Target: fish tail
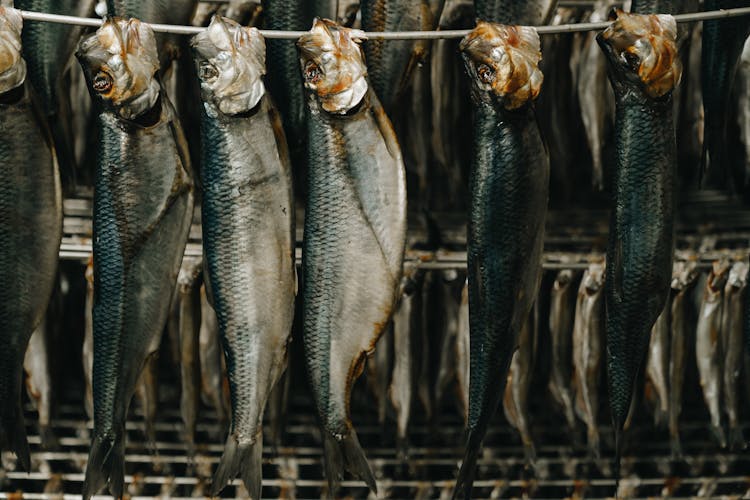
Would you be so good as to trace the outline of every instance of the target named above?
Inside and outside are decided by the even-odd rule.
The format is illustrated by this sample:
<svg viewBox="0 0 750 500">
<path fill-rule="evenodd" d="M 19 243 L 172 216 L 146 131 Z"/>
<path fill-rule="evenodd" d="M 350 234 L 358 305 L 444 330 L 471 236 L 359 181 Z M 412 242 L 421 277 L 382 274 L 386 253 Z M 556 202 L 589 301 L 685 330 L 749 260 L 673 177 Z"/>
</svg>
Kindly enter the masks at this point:
<svg viewBox="0 0 750 500">
<path fill-rule="evenodd" d="M 733 451 L 734 450 L 743 450 L 747 448 L 747 443 L 745 440 L 741 426 L 735 425 L 730 427 L 729 432 L 729 443 Z"/>
<path fill-rule="evenodd" d="M 23 471 L 30 472 L 31 467 L 30 452 L 25 429 L 25 422 L 21 405 L 19 401 L 11 411 L 9 415 L 4 415 L 0 422 L 0 446 L 8 446 L 10 450 L 14 452 L 17 458 L 18 464 Z"/>
<path fill-rule="evenodd" d="M 482 442 L 483 431 L 478 433 L 476 429 L 468 432 L 467 443 L 465 455 L 457 478 L 453 494 L 453 500 L 459 499 L 462 492 L 464 497 L 468 500 L 471 496 L 475 476 L 478 457 Z"/>
<path fill-rule="evenodd" d="M 340 439 L 326 432 L 324 438 L 325 470 L 329 485 L 329 492 L 332 496 L 337 489 L 345 468 L 355 477 L 365 482 L 372 492 L 377 495 L 377 486 L 368 462 L 359 442 L 355 431 L 351 429 L 347 435 Z"/>
<path fill-rule="evenodd" d="M 111 494 L 116 498 L 122 498 L 124 486 L 124 451 L 123 434 L 121 430 L 114 437 L 108 436 L 95 436 L 92 442 L 83 485 L 83 500 L 89 499 L 107 485 Z"/>
<path fill-rule="evenodd" d="M 250 498 L 258 500 L 261 498 L 262 488 L 262 433 L 259 432 L 252 443 L 244 443 L 240 444 L 234 435 L 230 434 L 226 442 L 223 454 L 213 478 L 211 488 L 211 496 L 217 496 L 235 477 L 240 476 L 249 494 Z"/>
</svg>

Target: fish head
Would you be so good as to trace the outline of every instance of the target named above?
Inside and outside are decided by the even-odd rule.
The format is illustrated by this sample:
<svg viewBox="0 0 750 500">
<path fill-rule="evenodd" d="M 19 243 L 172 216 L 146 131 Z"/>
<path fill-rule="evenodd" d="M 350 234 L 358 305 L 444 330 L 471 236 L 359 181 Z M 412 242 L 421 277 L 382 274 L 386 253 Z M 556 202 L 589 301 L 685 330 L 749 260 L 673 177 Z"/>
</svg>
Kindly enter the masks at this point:
<svg viewBox="0 0 750 500">
<path fill-rule="evenodd" d="M 519 108 L 535 99 L 539 94 L 544 77 L 538 65 L 541 60 L 540 42 L 538 34 L 533 27 L 511 26 L 479 21 L 476 27 L 460 43 L 460 50 L 471 81 L 472 95 L 476 98 L 487 102 L 498 99 L 505 108 L 510 110 Z"/>
<path fill-rule="evenodd" d="M 249 111 L 256 107 L 266 91 L 263 80 L 266 71 L 265 60 L 266 49 L 264 39 L 256 28 L 246 28 L 232 20 L 215 15 L 208 28 L 192 38 L 191 43 L 204 101 L 211 102 L 224 114 L 232 115 Z"/>
<path fill-rule="evenodd" d="M 92 97 L 100 102 L 106 108 L 115 110 L 122 118 L 132 120 L 150 110 L 157 102 L 160 92 L 160 85 L 156 77 L 159 67 L 159 62 L 154 34 L 150 26 L 136 19 L 108 18 L 96 32 L 84 38 L 80 41 L 76 55 L 82 67 Z"/>
<path fill-rule="evenodd" d="M 596 37 L 608 60 L 611 78 L 618 82 L 629 82 L 642 88 L 649 97 L 658 98 L 671 93 L 681 80 L 682 68 L 676 43 L 677 37 L 677 26 L 674 17 L 664 14 L 650 15 L 630 14 L 616 9 L 616 18 L 610 26 Z"/>
<path fill-rule="evenodd" d="M 362 101 L 368 90 L 367 71 L 360 42 L 364 39 L 364 32 L 343 27 L 329 20 L 316 18 L 310 31 L 299 38 L 297 45 L 299 49 L 301 68 L 305 87 L 315 95 L 324 111 L 336 114 L 345 114 L 355 107 Z"/>
<path fill-rule="evenodd" d="M 738 261 L 732 265 L 728 275 L 727 287 L 742 288 L 744 287 L 747 279 L 748 271 L 748 263 L 743 261 Z"/>
<path fill-rule="evenodd" d="M 0 94 L 16 88 L 24 82 L 26 77 L 26 64 L 22 56 L 22 51 L 21 34 L 23 23 L 22 17 L 19 10 L 9 7 L 0 7 Z"/>
<path fill-rule="evenodd" d="M 553 286 L 555 290 L 561 290 L 565 288 L 573 280 L 574 276 L 574 271 L 570 269 L 563 269 L 558 272 L 554 282 Z"/>
</svg>

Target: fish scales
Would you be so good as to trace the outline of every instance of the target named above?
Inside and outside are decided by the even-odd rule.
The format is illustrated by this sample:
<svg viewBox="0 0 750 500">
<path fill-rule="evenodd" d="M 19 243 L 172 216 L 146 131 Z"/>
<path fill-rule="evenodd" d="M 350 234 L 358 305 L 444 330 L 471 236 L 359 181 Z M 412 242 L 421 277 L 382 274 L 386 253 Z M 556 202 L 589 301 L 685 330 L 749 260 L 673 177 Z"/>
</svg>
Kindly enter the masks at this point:
<svg viewBox="0 0 750 500">
<path fill-rule="evenodd" d="M 620 438 L 633 396 L 637 377 L 648 346 L 650 331 L 666 302 L 671 283 L 674 229 L 674 175 L 676 167 L 676 143 L 671 92 L 679 81 L 681 68 L 675 47 L 676 23 L 671 16 L 645 16 L 620 12 L 617 21 L 596 38 L 608 60 L 608 75 L 616 97 L 615 128 L 616 162 L 614 176 L 614 196 L 608 249 L 605 289 L 608 381 L 610 404 L 616 440 L 616 469 L 619 465 Z M 649 40 L 647 49 L 660 53 L 660 64 L 655 65 L 646 58 L 642 64 L 638 46 L 644 39 Z M 622 56 L 631 46 L 636 49 L 626 57 Z"/>
<path fill-rule="evenodd" d="M 357 30 L 350 30 L 324 20 L 317 20 L 309 34 L 300 38 L 298 45 L 307 88 L 309 163 L 308 189 L 303 244 L 303 336 L 307 369 L 316 409 L 322 426 L 325 449 L 325 468 L 331 490 L 335 490 L 344 468 L 365 481 L 372 491 L 376 490 L 374 478 L 359 443 L 350 418 L 349 400 L 353 382 L 361 373 L 366 354 L 371 351 L 390 318 L 397 298 L 404 252 L 406 227 L 406 193 L 403 161 L 393 130 L 374 92 L 369 88 Z"/>
<path fill-rule="evenodd" d="M 29 471 L 31 465 L 21 402 L 22 377 L 24 356 L 31 334 L 42 322 L 56 279 L 59 246 L 62 234 L 62 197 L 56 156 L 43 117 L 33 103 L 31 85 L 27 82 L 25 65 L 20 53 L 22 20 L 18 10 L 0 7 L 0 58 L 2 62 L 3 80 L 0 85 L 0 165 L 5 181 L 0 188 L 0 322 L 3 326 L 0 336 L 4 348 L 0 350 L 0 398 L 6 403 L 0 406 L 0 450 L 10 449 L 17 455 L 19 468 Z"/>
<path fill-rule="evenodd" d="M 261 497 L 262 421 L 269 395 L 286 368 L 287 350 L 294 313 L 296 274 L 294 263 L 294 211 L 291 174 L 281 123 L 263 84 L 266 47 L 260 32 L 254 28 L 245 28 L 226 18 L 214 17 L 207 31 L 192 38 L 192 44 L 200 78 L 203 103 L 201 123 L 203 151 L 201 174 L 203 193 L 202 228 L 210 292 L 225 353 L 232 409 L 229 433 L 222 458 L 214 476 L 211 492 L 215 496 L 236 476 L 241 476 L 252 499 Z"/>
<path fill-rule="evenodd" d="M 504 392 L 505 380 L 520 330 L 529 313 L 539 287 L 541 272 L 541 255 L 548 196 L 549 161 L 531 102 L 540 92 L 542 77 L 538 69 L 540 57 L 538 35 L 532 28 L 512 27 L 481 22 L 460 44 L 472 84 L 474 142 L 470 180 L 471 203 L 467 234 L 467 251 L 470 335 L 470 387 L 467 446 L 455 492 L 470 497 L 478 452 L 489 423 Z M 514 70 L 508 73 L 500 70 L 504 58 L 511 59 Z"/>
<path fill-rule="evenodd" d="M 475 0 L 474 4 L 477 18 L 484 21 L 499 23 L 535 26 L 547 24 L 551 18 L 557 6 L 557 0 Z"/>
</svg>

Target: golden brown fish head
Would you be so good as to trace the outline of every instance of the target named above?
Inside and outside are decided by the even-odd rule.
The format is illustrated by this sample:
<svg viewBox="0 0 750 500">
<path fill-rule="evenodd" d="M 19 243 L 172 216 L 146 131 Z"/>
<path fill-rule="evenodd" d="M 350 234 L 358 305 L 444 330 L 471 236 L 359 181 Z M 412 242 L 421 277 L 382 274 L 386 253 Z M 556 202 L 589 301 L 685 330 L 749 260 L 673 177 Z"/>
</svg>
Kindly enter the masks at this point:
<svg viewBox="0 0 750 500">
<path fill-rule="evenodd" d="M 264 39 L 256 28 L 247 28 L 240 25 L 233 20 L 216 15 L 206 30 L 193 37 L 191 41 L 203 98 L 206 102 L 212 102 L 223 113 L 232 115 L 249 111 L 257 105 L 265 93 L 263 78 L 266 71 L 265 60 L 266 48 Z"/>
<path fill-rule="evenodd" d="M 90 93 L 107 107 L 112 108 L 124 119 L 134 119 L 151 109 L 159 98 L 160 86 L 155 76 L 159 69 L 159 62 L 154 34 L 150 26 L 136 19 L 108 18 L 97 31 L 81 40 L 76 55 L 84 71 Z"/>
<path fill-rule="evenodd" d="M 535 99 L 539 94 L 543 80 L 543 75 L 539 67 L 541 56 L 539 35 L 533 27 L 511 26 L 479 21 L 476 27 L 459 44 L 471 82 L 473 93 L 480 98 L 493 96 L 499 99 L 504 107 L 510 110 L 519 108 Z"/>
<path fill-rule="evenodd" d="M 21 34 L 23 22 L 20 11 L 9 7 L 0 7 L 0 93 L 4 93 L 17 87 L 25 82 L 26 74 L 26 64 L 22 56 L 22 51 Z"/>
<path fill-rule="evenodd" d="M 616 9 L 616 19 L 608 28 L 597 36 L 597 40 L 609 60 L 610 68 L 619 79 L 633 82 L 641 86 L 649 97 L 658 98 L 670 93 L 681 82 L 682 66 L 676 45 L 677 33 L 676 20 L 670 15 L 650 15 L 630 14 Z"/>
<path fill-rule="evenodd" d="M 345 114 L 361 102 L 368 90 L 367 71 L 360 43 L 364 38 L 364 33 L 359 30 L 345 28 L 327 19 L 316 19 L 310 32 L 300 37 L 297 43 L 300 53 L 300 61 L 305 87 L 313 92 L 317 97 L 323 110 L 330 113 Z"/>
</svg>

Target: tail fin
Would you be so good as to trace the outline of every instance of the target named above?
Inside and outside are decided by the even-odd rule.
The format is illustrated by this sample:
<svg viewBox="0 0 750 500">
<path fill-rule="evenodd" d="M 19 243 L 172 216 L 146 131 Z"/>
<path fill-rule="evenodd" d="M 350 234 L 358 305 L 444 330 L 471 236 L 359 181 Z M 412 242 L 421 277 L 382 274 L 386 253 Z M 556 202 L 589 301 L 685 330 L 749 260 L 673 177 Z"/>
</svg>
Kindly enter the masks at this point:
<svg viewBox="0 0 750 500">
<path fill-rule="evenodd" d="M 467 440 L 466 452 L 458 475 L 452 498 L 455 500 L 460 497 L 461 491 L 466 500 L 470 500 L 475 476 L 478 457 L 482 441 L 483 432 L 478 434 L 476 431 L 470 431 Z"/>
<path fill-rule="evenodd" d="M 30 452 L 25 429 L 25 423 L 20 401 L 15 406 L 10 415 L 5 415 L 0 421 L 0 447 L 6 446 L 15 453 L 17 458 L 19 467 L 26 472 L 30 472 L 31 467 Z"/>
<path fill-rule="evenodd" d="M 114 437 L 108 436 L 95 436 L 92 441 L 83 487 L 83 500 L 88 500 L 109 484 L 109 491 L 116 498 L 122 498 L 124 486 L 124 452 L 123 433 L 121 429 Z"/>
<path fill-rule="evenodd" d="M 215 497 L 235 478 L 240 475 L 251 499 L 257 500 L 261 499 L 262 487 L 262 433 L 258 432 L 253 443 L 239 443 L 234 435 L 230 434 L 226 442 L 223 454 L 213 478 L 211 488 L 211 496 Z"/>
<path fill-rule="evenodd" d="M 343 476 L 344 469 L 351 473 L 356 478 L 364 481 L 373 493 L 377 494 L 377 488 L 375 479 L 359 442 L 356 432 L 352 429 L 347 435 L 340 439 L 324 431 L 324 438 L 325 470 L 329 485 L 330 496 L 334 494 Z"/>
</svg>

